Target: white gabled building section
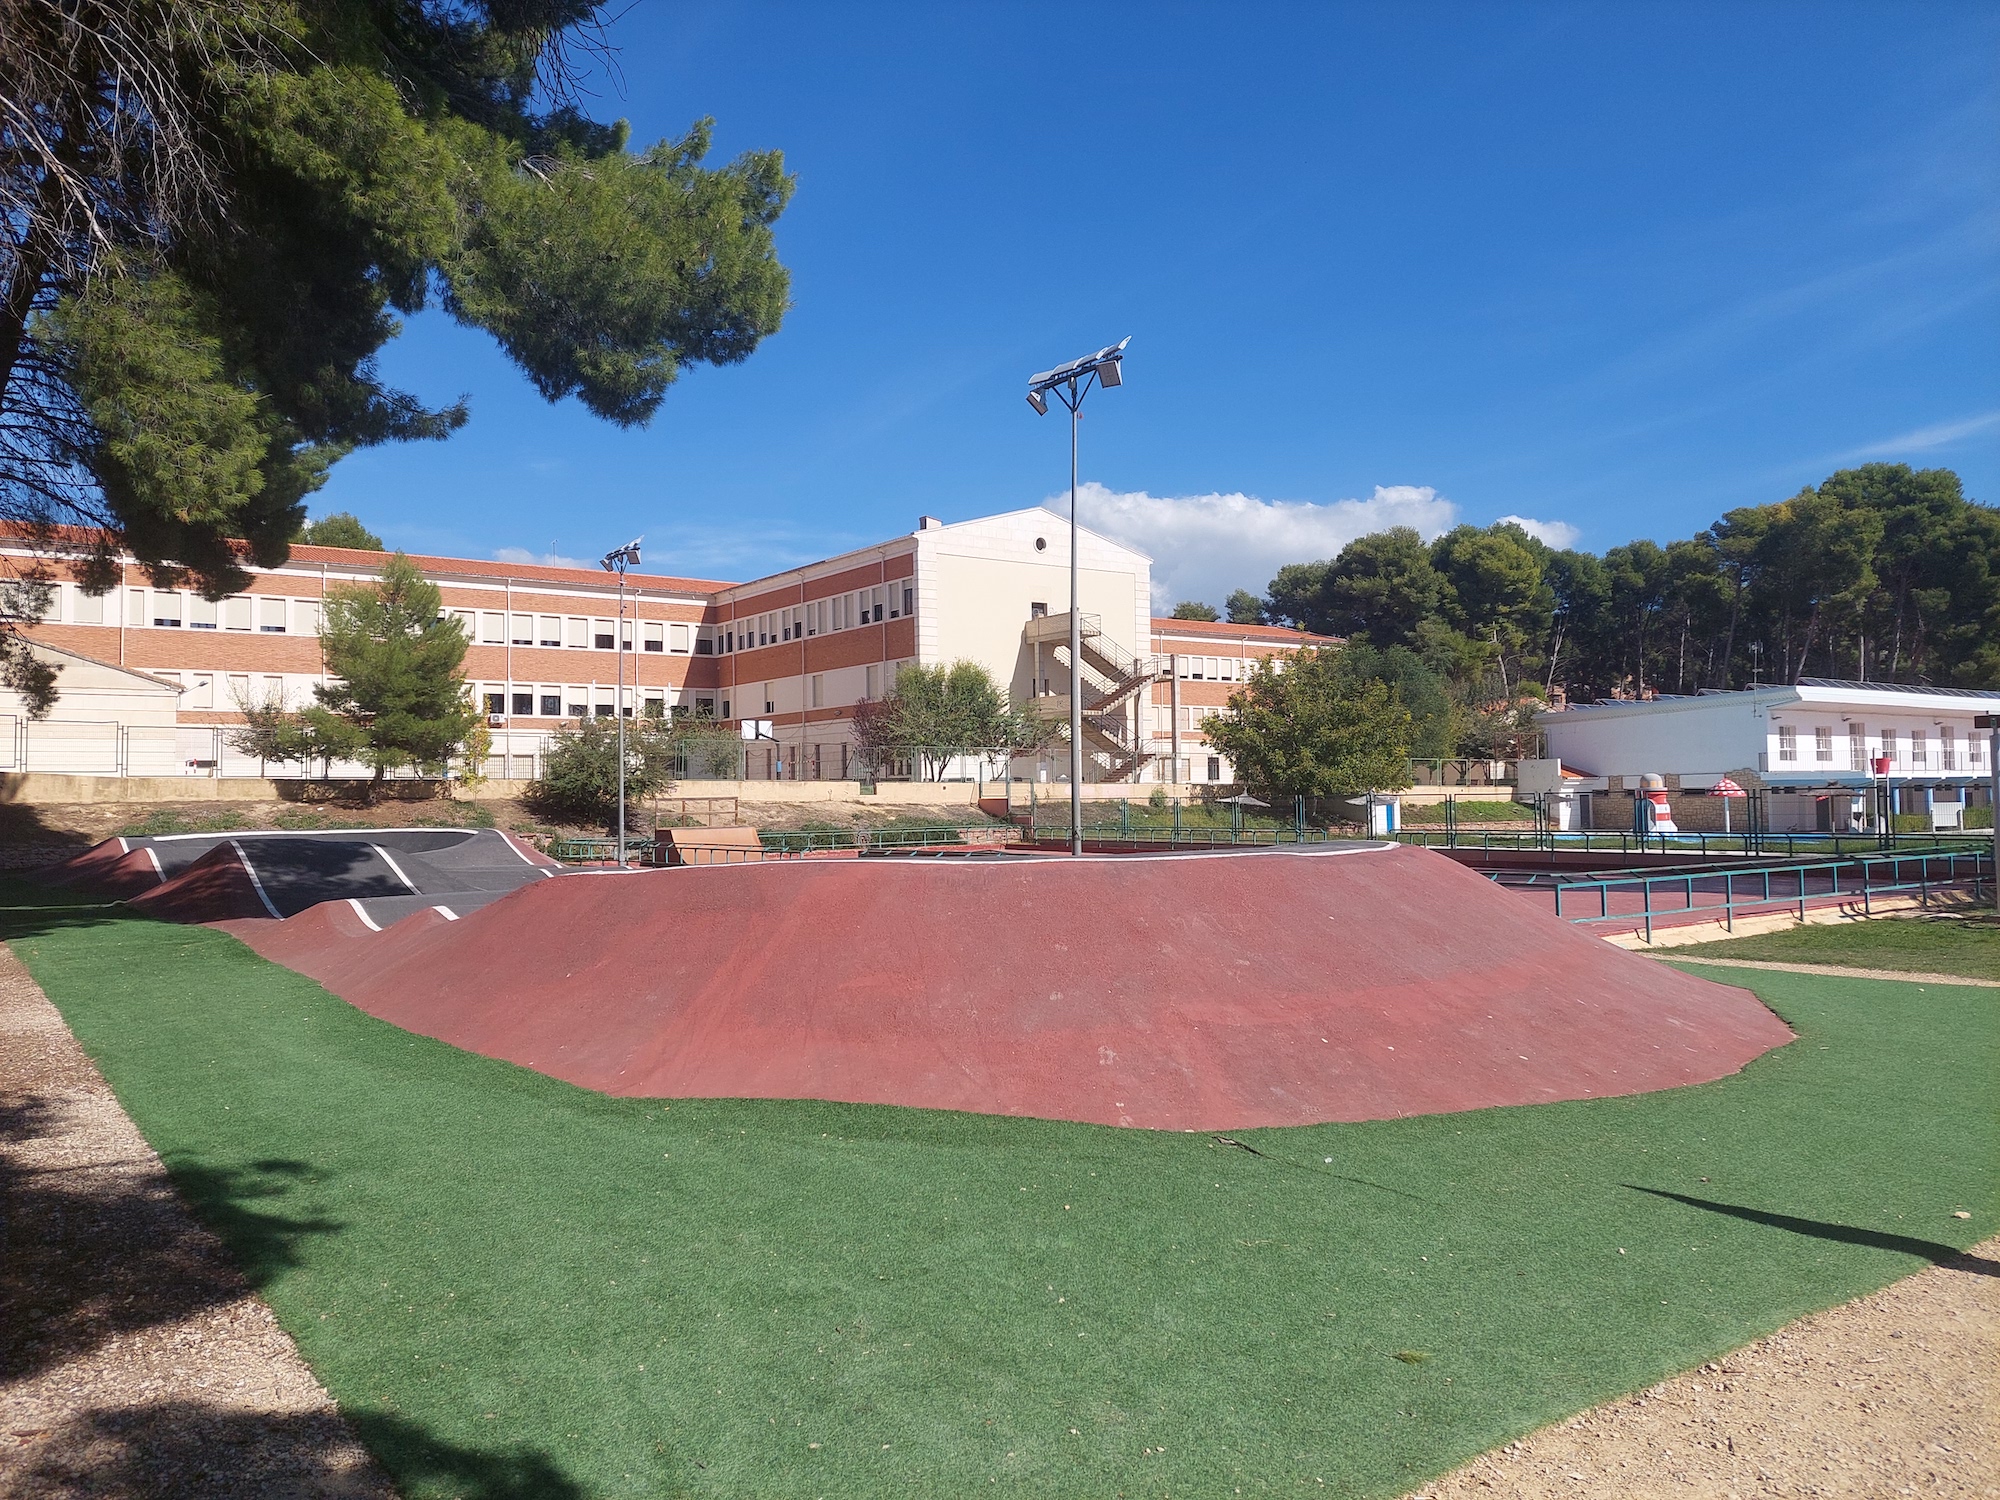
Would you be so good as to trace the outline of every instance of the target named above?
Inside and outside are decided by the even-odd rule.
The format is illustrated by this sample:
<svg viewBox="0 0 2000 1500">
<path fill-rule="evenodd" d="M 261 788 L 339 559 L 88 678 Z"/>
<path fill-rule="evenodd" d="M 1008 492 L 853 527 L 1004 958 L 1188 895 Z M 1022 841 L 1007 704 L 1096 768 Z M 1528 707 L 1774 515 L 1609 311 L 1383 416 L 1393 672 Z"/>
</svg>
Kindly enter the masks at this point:
<svg viewBox="0 0 2000 1500">
<path fill-rule="evenodd" d="M 1965 805 L 1986 805 L 1992 768 L 1986 731 L 1974 729 L 1975 716 L 2000 712 L 2000 691 L 1925 688 L 1804 678 L 1798 684 L 1594 704 L 1547 711 L 1539 717 L 1547 755 L 1599 782 L 1659 772 L 1689 790 L 1703 790 L 1725 776 L 1750 779 L 1773 794 L 1773 828 L 1852 827 L 1873 790 L 1886 781 L 1901 813 L 1931 812 L 1939 827 L 1957 826 Z"/>
</svg>

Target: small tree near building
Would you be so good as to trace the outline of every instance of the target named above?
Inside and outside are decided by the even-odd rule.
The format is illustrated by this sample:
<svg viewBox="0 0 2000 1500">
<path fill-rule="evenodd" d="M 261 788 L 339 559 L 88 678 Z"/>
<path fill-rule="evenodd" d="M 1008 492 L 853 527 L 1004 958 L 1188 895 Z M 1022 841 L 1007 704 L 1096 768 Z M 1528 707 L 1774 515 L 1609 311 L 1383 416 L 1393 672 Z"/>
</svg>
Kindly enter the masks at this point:
<svg viewBox="0 0 2000 1500">
<path fill-rule="evenodd" d="M 1212 606 L 1196 601 L 1184 601 L 1175 605 L 1171 614 L 1172 619 L 1208 622 L 1217 622 L 1220 617 L 1218 611 Z"/>
<path fill-rule="evenodd" d="M 1271 659 L 1259 663 L 1244 688 L 1232 696 L 1226 710 L 1205 724 L 1209 741 L 1229 757 L 1243 781 L 1261 792 L 1283 796 L 1346 797 L 1374 790 L 1398 790 L 1408 786 L 1412 718 L 1393 686 L 1352 673 L 1342 665 L 1340 648 L 1303 649 L 1285 661 L 1282 672 Z"/>
<path fill-rule="evenodd" d="M 619 722 L 614 716 L 587 717 L 554 732 L 542 757 L 542 774 L 529 790 L 528 801 L 537 812 L 563 822 L 615 824 L 618 788 Z M 627 818 L 639 801 L 671 787 L 675 763 L 681 747 L 675 722 L 652 714 L 625 720 Z"/>
<path fill-rule="evenodd" d="M 952 761 L 978 750 L 1012 750 L 1034 740 L 1038 731 L 1013 710 L 1005 690 L 978 663 L 962 660 L 947 666 L 904 665 L 890 693 L 880 700 L 860 705 L 853 719 L 853 731 L 863 764 L 878 771 L 907 756 L 922 780 L 941 780 Z"/>
<path fill-rule="evenodd" d="M 321 638 L 327 666 L 336 681 L 314 690 L 320 705 L 305 712 L 329 738 L 346 730 L 353 742 L 352 757 L 373 767 L 378 784 L 390 770 L 408 766 L 441 771 L 481 717 L 467 696 L 462 668 L 468 641 L 457 618 L 440 616 L 441 594 L 408 557 L 397 551 L 384 564 L 379 582 L 338 587 L 329 594 Z"/>
</svg>

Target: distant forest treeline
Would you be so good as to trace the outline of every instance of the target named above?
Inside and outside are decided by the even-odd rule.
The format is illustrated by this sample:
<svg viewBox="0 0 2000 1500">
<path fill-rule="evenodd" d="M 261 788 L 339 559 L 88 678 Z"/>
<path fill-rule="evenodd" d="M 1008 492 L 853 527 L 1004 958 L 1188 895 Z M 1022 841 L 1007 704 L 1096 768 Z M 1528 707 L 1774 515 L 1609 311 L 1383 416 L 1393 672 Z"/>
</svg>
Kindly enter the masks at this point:
<svg viewBox="0 0 2000 1500">
<path fill-rule="evenodd" d="M 1230 619 L 1292 625 L 1361 641 L 1405 664 L 1391 676 L 1408 676 L 1414 656 L 1464 704 L 1505 702 L 1559 687 L 1574 701 L 1793 681 L 1803 675 L 1944 686 L 2000 687 L 2000 510 L 1968 501 L 1953 471 L 1876 463 L 1839 472 L 1781 502 L 1732 510 L 1696 536 L 1661 546 L 1644 539 L 1597 554 L 1550 548 L 1510 522 L 1483 529 L 1463 525 L 1426 544 L 1412 528 L 1398 528 L 1358 538 L 1331 560 L 1285 565 L 1261 599 L 1242 589 L 1229 599 Z"/>
</svg>

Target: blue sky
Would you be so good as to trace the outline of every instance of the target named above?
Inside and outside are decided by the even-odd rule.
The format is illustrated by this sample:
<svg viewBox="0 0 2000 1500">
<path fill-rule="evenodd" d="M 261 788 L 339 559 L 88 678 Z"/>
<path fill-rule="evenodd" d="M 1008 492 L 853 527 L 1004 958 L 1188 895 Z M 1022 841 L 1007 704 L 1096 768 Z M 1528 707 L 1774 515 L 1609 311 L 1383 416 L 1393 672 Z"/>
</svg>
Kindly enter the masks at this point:
<svg viewBox="0 0 2000 1500">
<path fill-rule="evenodd" d="M 920 511 L 954 520 L 1037 503 L 1065 491 L 1066 431 L 1022 401 L 1027 374 L 1130 334 L 1126 387 L 1090 397 L 1083 429 L 1084 518 L 1154 554 L 1161 594 L 1213 600 L 1382 525 L 1526 518 L 1587 548 L 1691 534 L 1732 506 L 1776 500 L 1844 465 L 1875 459 L 1954 467 L 1975 499 L 2000 499 L 2000 5 L 675 5 L 643 0 L 610 28 L 621 77 L 596 103 L 645 143 L 713 115 L 717 162 L 747 148 L 782 148 L 799 186 L 778 233 L 795 300 L 784 327 L 742 366 L 688 371 L 649 428 L 625 432 L 537 398 L 486 337 L 424 313 L 384 355 L 386 375 L 434 402 L 469 394 L 473 421 L 448 443 L 374 449 L 344 460 L 312 510 L 352 509 L 395 545 L 438 553 L 590 557 L 643 532 L 649 570 L 741 579 L 910 529 Z"/>
</svg>

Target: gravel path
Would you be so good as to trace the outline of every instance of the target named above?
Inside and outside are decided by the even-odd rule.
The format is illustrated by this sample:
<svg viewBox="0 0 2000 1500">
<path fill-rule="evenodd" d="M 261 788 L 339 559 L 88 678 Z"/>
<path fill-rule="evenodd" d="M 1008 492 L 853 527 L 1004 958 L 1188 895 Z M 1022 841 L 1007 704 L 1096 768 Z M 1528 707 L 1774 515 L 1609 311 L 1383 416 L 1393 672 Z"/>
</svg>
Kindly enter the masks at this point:
<svg viewBox="0 0 2000 1500">
<path fill-rule="evenodd" d="M 1413 1500 L 1518 1500 L 1610 1496 L 1628 1500 L 1750 1500 L 1754 1497 L 2000 1497 L 2000 1238 L 1850 1304 L 1812 1315 L 1697 1371 L 1547 1428 L 1483 1457 L 1417 1493 Z"/>
<path fill-rule="evenodd" d="M 1648 955 L 1668 963 L 1690 964 L 1926 984 L 1938 984 L 2000 988 L 2000 981 L 1949 974 L 1875 969 L 1838 965 L 1700 957 L 1667 951 Z"/>
<path fill-rule="evenodd" d="M 0 944 L 0 1495 L 13 1500 L 136 1500 L 140 1497 L 393 1500 L 393 1489 L 218 1241 L 193 1221 L 160 1164 L 46 998 L 7 948 Z"/>
</svg>

